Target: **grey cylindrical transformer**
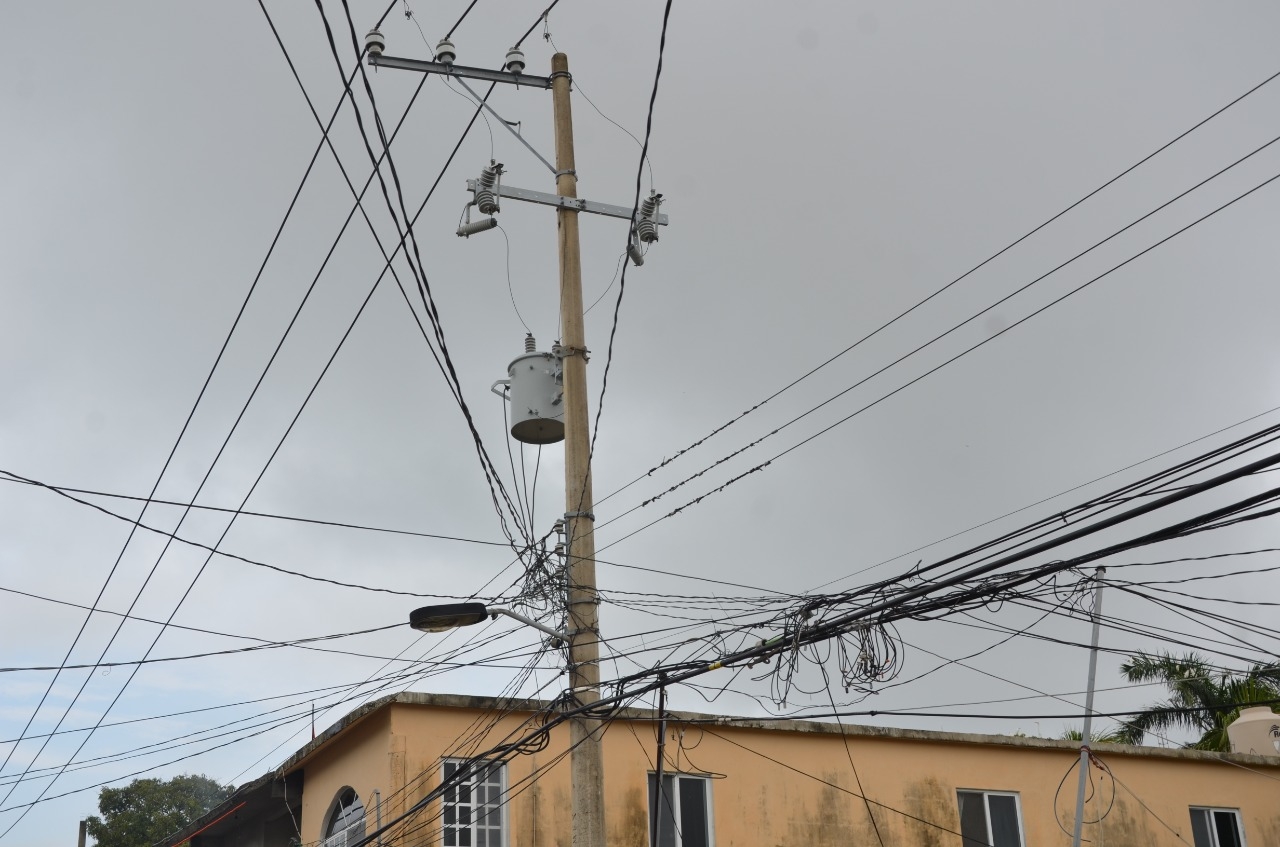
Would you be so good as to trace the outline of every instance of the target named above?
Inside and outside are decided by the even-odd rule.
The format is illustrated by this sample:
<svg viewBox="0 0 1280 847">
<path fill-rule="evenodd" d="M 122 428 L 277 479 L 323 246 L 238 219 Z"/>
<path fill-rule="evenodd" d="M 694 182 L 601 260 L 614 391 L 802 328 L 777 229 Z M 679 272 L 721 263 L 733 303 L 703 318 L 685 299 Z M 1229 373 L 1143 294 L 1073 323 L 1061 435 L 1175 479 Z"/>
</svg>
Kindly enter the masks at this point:
<svg viewBox="0 0 1280 847">
<path fill-rule="evenodd" d="M 533 352 L 524 354 L 513 360 L 508 367 L 511 434 L 518 441 L 529 444 L 550 444 L 564 440 L 562 370 L 559 360 L 550 353 Z"/>
</svg>

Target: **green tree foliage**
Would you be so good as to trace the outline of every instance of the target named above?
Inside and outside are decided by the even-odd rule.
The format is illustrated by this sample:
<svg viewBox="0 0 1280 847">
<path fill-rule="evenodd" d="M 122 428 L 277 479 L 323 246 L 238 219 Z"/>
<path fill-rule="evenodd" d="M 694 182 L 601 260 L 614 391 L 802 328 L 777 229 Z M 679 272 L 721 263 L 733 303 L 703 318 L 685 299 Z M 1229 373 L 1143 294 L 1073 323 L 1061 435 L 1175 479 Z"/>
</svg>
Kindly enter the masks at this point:
<svg viewBox="0 0 1280 847">
<path fill-rule="evenodd" d="M 98 847 L 149 847 L 194 820 L 229 796 L 235 790 L 229 786 L 223 786 L 203 775 L 180 775 L 170 780 L 138 779 L 121 788 L 102 788 L 99 795 L 99 810 L 102 816 L 90 816 L 87 822 L 88 833 L 97 843 Z"/>
<path fill-rule="evenodd" d="M 1120 728 L 1115 728 L 1099 734 L 1096 730 L 1091 730 L 1091 742 L 1124 744 L 1129 742 Z M 1083 740 L 1083 729 L 1071 727 L 1065 729 L 1060 737 L 1061 740 L 1074 741 L 1078 742 Z"/>
<path fill-rule="evenodd" d="M 1199 735 L 1199 740 L 1185 746 L 1195 749 L 1227 752 L 1231 749 L 1226 729 L 1239 715 L 1241 707 L 1229 704 L 1263 704 L 1280 698 L 1280 663 L 1255 664 L 1243 674 L 1215 671 L 1199 654 L 1189 653 L 1179 657 L 1168 653 L 1152 655 L 1140 653 L 1120 667 L 1122 672 L 1131 683 L 1163 683 L 1169 691 L 1169 699 L 1151 705 L 1116 731 L 1124 743 L 1141 744 L 1147 733 L 1165 734 L 1174 729 L 1188 730 Z"/>
</svg>

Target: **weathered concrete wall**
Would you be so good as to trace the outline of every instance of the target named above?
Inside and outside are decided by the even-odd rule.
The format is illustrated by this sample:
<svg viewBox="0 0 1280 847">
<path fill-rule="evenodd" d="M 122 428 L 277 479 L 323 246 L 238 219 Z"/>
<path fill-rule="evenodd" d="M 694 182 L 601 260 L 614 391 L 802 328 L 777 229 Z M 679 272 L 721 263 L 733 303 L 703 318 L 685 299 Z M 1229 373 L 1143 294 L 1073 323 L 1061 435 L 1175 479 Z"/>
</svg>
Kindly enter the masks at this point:
<svg viewBox="0 0 1280 847">
<path fill-rule="evenodd" d="M 842 847 L 883 842 L 886 847 L 960 847 L 957 789 L 1015 792 L 1018 797 L 1027 847 L 1069 844 L 1075 794 L 1075 774 L 1058 786 L 1079 755 L 1073 744 L 1045 740 L 847 727 L 847 745 L 835 725 L 820 724 L 707 725 L 676 720 L 668 725 L 665 771 L 709 776 L 714 847 Z M 1229 756 L 1230 764 L 1210 754 L 1098 745 L 1095 753 L 1111 772 L 1093 771 L 1094 796 L 1086 810 L 1087 821 L 1106 813 L 1101 825 L 1086 826 L 1085 838 L 1113 847 L 1177 847 L 1191 841 L 1190 806 L 1240 808 L 1249 845 L 1280 845 L 1280 759 Z M 304 841 L 315 841 L 335 793 L 347 784 L 356 789 L 372 816 L 372 789 L 382 790 L 386 820 L 400 813 L 440 783 L 442 756 L 464 757 L 521 732 L 527 713 L 508 714 L 489 729 L 493 715 L 470 698 L 425 697 L 417 704 L 393 702 L 305 757 Z M 509 761 L 508 847 L 570 847 L 570 792 L 566 729 L 557 728 L 545 750 Z M 604 736 L 608 847 L 646 847 L 648 842 L 647 782 L 656 748 L 655 723 L 640 719 L 612 722 Z M 439 844 L 438 802 L 398 831 L 394 843 L 407 846 Z"/>
<path fill-rule="evenodd" d="M 319 840 L 326 819 L 336 797 L 344 787 L 353 788 L 366 809 L 369 832 L 373 830 L 374 812 L 374 789 L 380 790 L 385 797 L 390 782 L 389 741 L 389 713 L 384 708 L 355 723 L 331 741 L 324 743 L 306 758 L 301 821 L 303 843 L 311 843 Z"/>
</svg>

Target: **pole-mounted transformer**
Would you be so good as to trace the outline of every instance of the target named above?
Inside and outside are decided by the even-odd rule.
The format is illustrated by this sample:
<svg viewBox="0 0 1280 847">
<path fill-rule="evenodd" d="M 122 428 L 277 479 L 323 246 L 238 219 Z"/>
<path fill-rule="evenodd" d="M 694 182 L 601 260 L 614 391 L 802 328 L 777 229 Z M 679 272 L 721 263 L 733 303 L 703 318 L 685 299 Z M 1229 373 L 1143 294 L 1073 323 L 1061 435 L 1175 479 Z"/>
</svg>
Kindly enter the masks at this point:
<svg viewBox="0 0 1280 847">
<path fill-rule="evenodd" d="M 523 443 L 539 445 L 556 443 L 564 440 L 563 372 L 560 358 L 554 353 L 536 351 L 536 339 L 529 333 L 525 339 L 525 353 L 512 361 L 508 367 L 508 379 L 496 381 L 490 388 L 493 392 L 511 403 L 510 423 L 510 436 Z"/>
</svg>

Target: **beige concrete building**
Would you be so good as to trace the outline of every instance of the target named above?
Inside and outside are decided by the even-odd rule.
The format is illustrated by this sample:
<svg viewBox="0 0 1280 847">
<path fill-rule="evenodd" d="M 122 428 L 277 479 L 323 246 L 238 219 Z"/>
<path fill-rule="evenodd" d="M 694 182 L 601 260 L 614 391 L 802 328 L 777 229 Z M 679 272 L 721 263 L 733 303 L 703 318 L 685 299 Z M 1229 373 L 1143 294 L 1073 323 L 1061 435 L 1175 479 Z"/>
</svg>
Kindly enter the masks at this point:
<svg viewBox="0 0 1280 847">
<path fill-rule="evenodd" d="M 1043 739 L 879 728 L 808 721 L 746 720 L 673 712 L 667 723 L 663 810 L 657 847 L 907 847 L 1040 847 L 1069 844 L 1074 812 L 1076 743 Z M 555 728 L 546 747 L 471 773 L 443 796 L 422 802 L 463 759 L 525 734 L 545 703 L 405 692 L 358 708 L 281 765 L 164 843 L 197 847 L 286 847 L 291 844 L 350 847 L 384 824 L 394 824 L 373 843 L 394 847 L 570 847 L 570 794 L 566 727 Z M 1280 757 L 1098 744 L 1086 817 L 1085 838 L 1098 847 L 1280 847 Z M 608 847 L 648 847 L 657 724 L 649 711 L 628 711 L 608 725 L 605 742 Z"/>
</svg>

